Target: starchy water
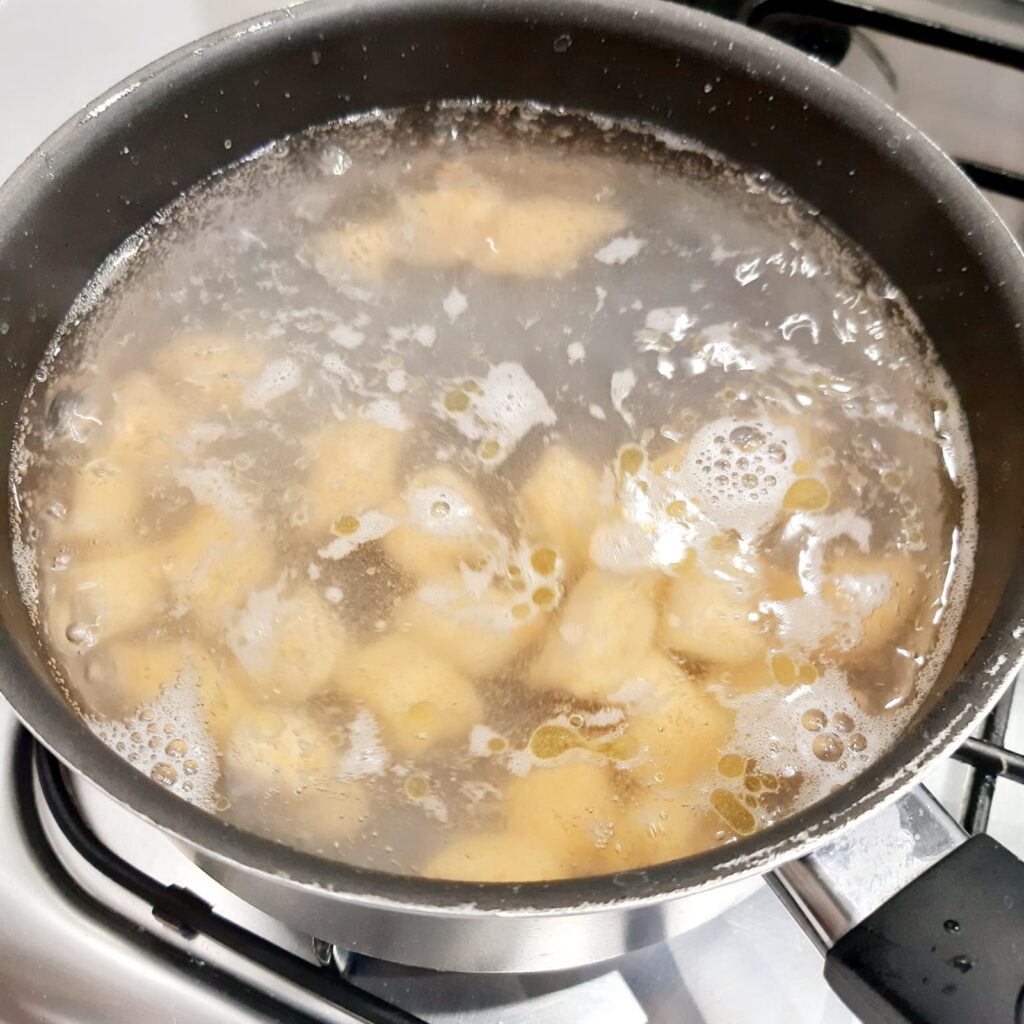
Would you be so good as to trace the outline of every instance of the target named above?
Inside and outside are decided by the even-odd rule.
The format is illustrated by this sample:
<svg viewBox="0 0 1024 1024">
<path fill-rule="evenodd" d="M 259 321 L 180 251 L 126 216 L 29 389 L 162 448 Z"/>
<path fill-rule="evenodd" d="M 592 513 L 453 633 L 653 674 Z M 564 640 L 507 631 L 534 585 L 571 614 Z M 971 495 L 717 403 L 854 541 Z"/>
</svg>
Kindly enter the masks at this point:
<svg viewBox="0 0 1024 1024">
<path fill-rule="evenodd" d="M 957 399 L 906 303 L 882 273 L 782 183 L 664 132 L 512 103 L 376 113 L 283 140 L 201 184 L 115 253 L 61 330 L 27 400 L 15 479 L 23 592 L 66 690 L 98 735 L 159 783 L 210 811 L 287 844 L 380 869 L 473 880 L 524 881 L 622 870 L 681 857 L 747 835 L 824 796 L 884 752 L 925 696 L 954 629 L 972 561 L 974 488 L 969 448 Z"/>
</svg>

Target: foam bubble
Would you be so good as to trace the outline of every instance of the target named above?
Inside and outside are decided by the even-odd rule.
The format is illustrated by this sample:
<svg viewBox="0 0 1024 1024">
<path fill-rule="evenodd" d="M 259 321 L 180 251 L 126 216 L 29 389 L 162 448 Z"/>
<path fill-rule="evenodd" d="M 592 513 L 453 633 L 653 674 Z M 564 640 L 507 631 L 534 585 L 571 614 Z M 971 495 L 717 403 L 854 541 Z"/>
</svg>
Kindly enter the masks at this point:
<svg viewBox="0 0 1024 1024">
<path fill-rule="evenodd" d="M 283 396 L 298 386 L 301 374 L 298 363 L 289 356 L 269 361 L 259 375 L 246 389 L 244 397 L 247 406 L 256 409 L 262 409 L 271 402 Z"/>
<path fill-rule="evenodd" d="M 397 525 L 396 520 L 372 510 L 358 517 L 358 525 L 352 533 L 337 537 L 328 544 L 317 551 L 319 557 L 331 560 L 339 560 L 345 558 L 363 544 L 383 537 Z"/>
<path fill-rule="evenodd" d="M 634 235 L 631 234 L 614 238 L 596 252 L 595 257 L 599 262 L 609 265 L 623 264 L 635 258 L 647 245 L 647 241 Z"/>
<path fill-rule="evenodd" d="M 725 417 L 706 424 L 693 435 L 682 466 L 681 479 L 685 490 L 699 503 L 702 513 L 724 529 L 734 529 L 746 538 L 755 538 L 774 522 L 781 510 L 783 498 L 795 477 L 792 467 L 798 449 L 797 432 L 792 428 L 763 419 L 746 420 L 733 417 Z"/>
<path fill-rule="evenodd" d="M 790 689 L 774 686 L 759 692 L 732 698 L 724 688 L 714 685 L 710 688 L 724 705 L 736 711 L 734 742 L 736 753 L 756 760 L 760 771 L 772 773 L 784 778 L 800 774 L 803 778 L 799 801 L 803 807 L 828 795 L 834 786 L 848 782 L 892 745 L 914 713 L 911 705 L 878 715 L 869 714 L 861 709 L 852 693 L 846 675 L 836 666 L 826 668 L 814 683 Z M 840 756 L 830 762 L 815 753 L 815 740 L 822 736 L 833 737 L 843 746 Z M 820 710 L 824 717 L 820 729 L 811 730 L 804 726 L 805 712 Z M 860 751 L 852 748 L 848 737 L 858 735 L 866 738 L 866 745 Z M 845 716 L 853 723 L 844 722 L 840 716 Z"/>
<path fill-rule="evenodd" d="M 379 727 L 372 713 L 363 707 L 357 711 L 348 727 L 348 746 L 336 769 L 337 778 L 348 780 L 381 775 L 389 765 L 391 758 L 381 739 Z"/>
<path fill-rule="evenodd" d="M 245 522 L 251 519 L 256 503 L 256 498 L 239 487 L 229 466 L 223 460 L 209 459 L 199 465 L 179 468 L 175 474 L 177 482 L 191 491 L 198 503 L 210 505 L 228 517 L 238 522 Z"/>
<path fill-rule="evenodd" d="M 530 430 L 538 426 L 553 426 L 558 419 L 543 393 L 520 363 L 502 362 L 491 367 L 483 380 L 477 382 L 477 389 L 468 394 L 465 408 L 455 412 L 446 408 L 440 400 L 433 407 L 446 418 L 453 420 L 460 433 L 469 440 L 493 439 L 500 446 L 497 454 L 489 461 L 493 466 L 503 462 Z"/>
<path fill-rule="evenodd" d="M 130 717 L 123 721 L 86 716 L 87 725 L 101 740 L 131 763 L 136 769 L 154 778 L 186 800 L 208 811 L 214 811 L 219 773 L 217 746 L 208 734 L 202 716 L 198 687 L 193 669 L 187 668 L 177 681 L 165 687 L 155 700 L 136 709 Z"/>
</svg>

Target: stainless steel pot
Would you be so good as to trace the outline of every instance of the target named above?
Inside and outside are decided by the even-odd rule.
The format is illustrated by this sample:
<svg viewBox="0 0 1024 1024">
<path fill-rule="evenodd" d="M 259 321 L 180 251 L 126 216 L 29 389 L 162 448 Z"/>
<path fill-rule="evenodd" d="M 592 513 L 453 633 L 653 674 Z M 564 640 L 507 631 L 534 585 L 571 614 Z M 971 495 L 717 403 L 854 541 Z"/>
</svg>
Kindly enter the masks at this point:
<svg viewBox="0 0 1024 1024">
<path fill-rule="evenodd" d="M 524 98 L 660 123 L 784 180 L 871 254 L 913 304 L 960 392 L 977 454 L 980 535 L 974 579 L 957 639 L 936 687 L 912 725 L 877 763 L 840 792 L 761 834 L 689 859 L 611 876 L 518 885 L 448 883 L 352 868 L 260 838 L 188 805 L 132 769 L 91 733 L 57 688 L 20 600 L 10 557 L 0 559 L 0 688 L 23 720 L 68 765 L 191 848 L 209 871 L 253 903 L 331 942 L 399 962 L 473 972 L 548 969 L 609 957 L 678 931 L 717 885 L 774 870 L 791 902 L 828 919 L 815 932 L 825 944 L 866 911 L 870 898 L 841 900 L 843 851 L 866 819 L 898 800 L 895 832 L 873 830 L 875 859 L 909 826 L 919 851 L 875 886 L 874 897 L 892 892 L 956 836 L 913 787 L 922 774 L 961 741 L 1001 694 L 1024 655 L 1024 577 L 1020 564 L 1024 501 L 1024 259 L 980 194 L 927 138 L 855 85 L 795 51 L 735 25 L 664 3 L 627 4 L 609 0 L 354 0 L 342 6 L 315 2 L 237 26 L 163 59 L 113 89 L 51 137 L 0 190 L 0 319 L 6 371 L 0 381 L 0 428 L 9 451 L 21 396 L 55 328 L 102 259 L 161 207 L 224 163 L 226 138 L 235 157 L 296 129 L 359 111 L 446 98 Z"/>
</svg>

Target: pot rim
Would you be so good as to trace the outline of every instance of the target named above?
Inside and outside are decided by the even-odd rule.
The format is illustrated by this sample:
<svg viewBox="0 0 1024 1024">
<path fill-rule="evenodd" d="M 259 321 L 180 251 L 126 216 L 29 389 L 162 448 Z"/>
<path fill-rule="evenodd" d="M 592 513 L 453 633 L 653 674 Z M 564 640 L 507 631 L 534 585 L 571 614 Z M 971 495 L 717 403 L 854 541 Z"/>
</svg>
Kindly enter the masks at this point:
<svg viewBox="0 0 1024 1024">
<path fill-rule="evenodd" d="M 753 836 L 688 858 L 610 875 L 532 883 L 462 883 L 364 869 L 304 852 L 244 830 L 190 804 L 134 769 L 95 736 L 55 689 L 43 687 L 9 635 L 0 637 L 3 695 L 34 734 L 65 763 L 137 815 L 226 865 L 301 889 L 311 888 L 368 906 L 426 914 L 532 916 L 591 912 L 663 901 L 767 871 L 815 848 L 906 792 L 930 766 L 961 742 L 996 702 L 1024 660 L 1024 572 L 1012 573 L 990 626 L 944 700 L 876 762 L 837 793 Z M 845 77 L 796 50 L 745 27 L 661 0 L 559 0 L 557 7 L 546 0 L 517 0 L 487 4 L 470 0 L 351 0 L 341 9 L 326 0 L 314 1 L 243 21 L 176 50 L 122 81 L 80 111 L 37 148 L 0 189 L 0 227 L 34 204 L 40 169 L 65 147 L 74 148 L 86 133 L 103 132 L 109 119 L 144 112 L 148 97 L 186 81 L 207 63 L 229 53 L 257 55 L 295 31 L 456 14 L 464 20 L 513 19 L 552 29 L 552 39 L 581 23 L 617 34 L 687 49 L 711 48 L 724 66 L 734 66 L 781 91 L 801 91 L 813 105 L 838 118 L 871 126 L 873 133 L 901 136 L 900 160 L 911 162 L 924 190 L 937 202 L 944 196 L 957 200 L 946 209 L 965 235 L 970 231 L 987 271 L 1024 322 L 1024 262 L 1017 244 L 984 198 L 942 150 L 895 111 Z"/>
</svg>

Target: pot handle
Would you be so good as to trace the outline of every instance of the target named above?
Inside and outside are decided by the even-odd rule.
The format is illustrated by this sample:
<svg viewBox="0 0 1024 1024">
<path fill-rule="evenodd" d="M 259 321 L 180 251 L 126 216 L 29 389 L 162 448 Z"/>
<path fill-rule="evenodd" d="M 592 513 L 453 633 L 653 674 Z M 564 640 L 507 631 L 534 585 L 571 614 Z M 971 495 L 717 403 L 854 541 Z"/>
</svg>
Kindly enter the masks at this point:
<svg viewBox="0 0 1024 1024">
<path fill-rule="evenodd" d="M 829 844 L 777 870 L 768 881 L 820 950 L 825 953 L 825 978 L 857 1017 L 872 1024 L 1021 1024 L 1024 995 L 1024 864 L 987 834 L 968 838 L 958 824 L 922 786 Z"/>
</svg>

